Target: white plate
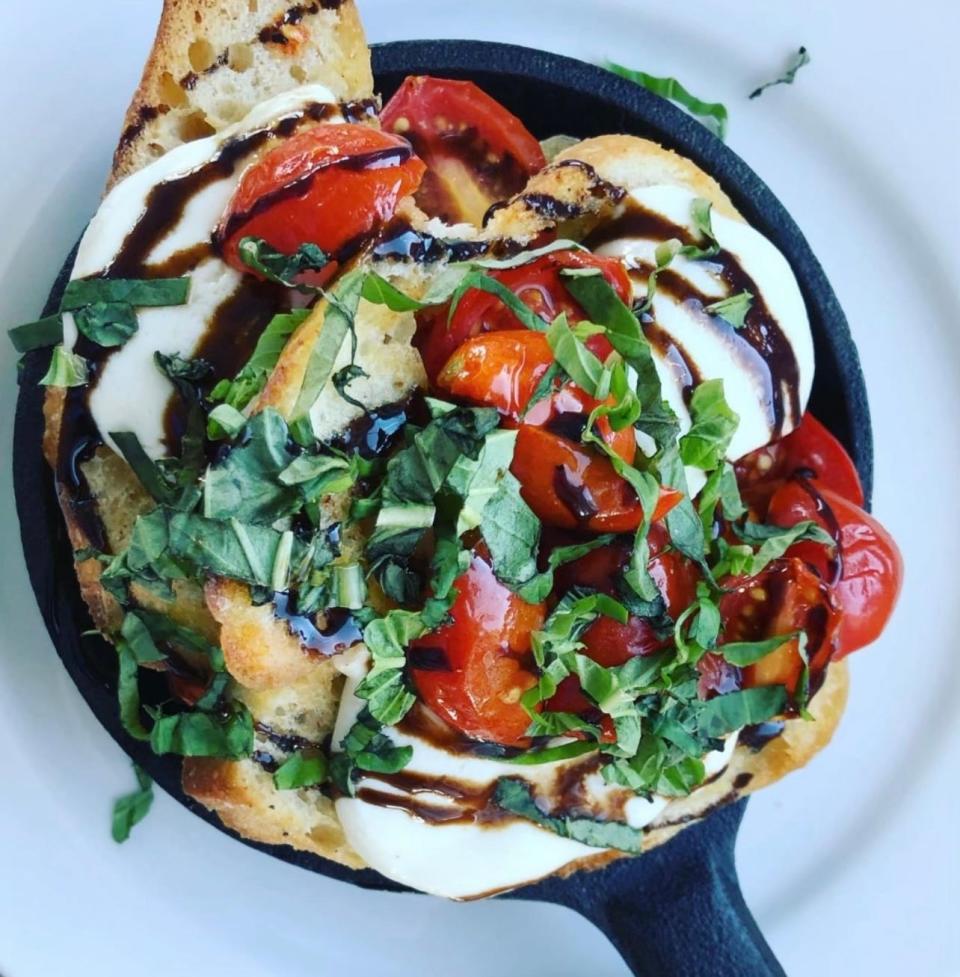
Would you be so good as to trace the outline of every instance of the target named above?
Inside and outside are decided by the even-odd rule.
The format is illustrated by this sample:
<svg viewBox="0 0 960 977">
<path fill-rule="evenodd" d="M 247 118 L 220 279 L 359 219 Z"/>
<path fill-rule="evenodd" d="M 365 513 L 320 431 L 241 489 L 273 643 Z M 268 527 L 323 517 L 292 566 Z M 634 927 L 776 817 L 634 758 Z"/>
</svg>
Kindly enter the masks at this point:
<svg viewBox="0 0 960 977">
<path fill-rule="evenodd" d="M 879 645 L 854 660 L 852 701 L 836 741 L 813 765 L 752 801 L 741 835 L 738 855 L 746 896 L 788 972 L 950 975 L 960 972 L 956 933 L 958 690 L 960 523 L 956 515 L 960 389 L 957 144 L 953 78 L 948 77 L 959 23 L 953 1 L 913 3 L 906 18 L 900 4 L 816 1 L 772 8 L 762 0 L 688 0 L 683 4 L 486 0 L 473 6 L 441 0 L 360 0 L 373 40 L 436 36 L 489 38 L 543 47 L 594 60 L 607 56 L 657 73 L 678 75 L 692 89 L 731 107 L 730 144 L 763 175 L 804 228 L 842 300 L 859 345 L 872 397 L 877 453 L 875 507 L 902 544 L 909 573 L 899 613 Z M 508 902 L 458 906 L 424 898 L 370 894 L 303 872 L 234 843 L 162 795 L 128 844 L 118 848 L 108 839 L 111 798 L 132 785 L 128 764 L 74 691 L 44 632 L 24 572 L 8 474 L 3 481 L 0 545 L 5 570 L 0 597 L 0 713 L 4 720 L 3 802 L 0 806 L 0 971 L 8 977 L 40 977 L 68 970 L 79 977 L 193 971 L 244 977 L 352 972 L 409 976 L 427 965 L 456 974 L 624 974 L 623 964 L 595 930 L 565 909 Z M 0 322 L 12 324 L 36 314 L 56 269 L 96 204 L 121 117 L 152 35 L 159 4 L 153 0 L 54 0 L 45 4 L 43 31 L 38 36 L 27 3 L 0 4 L 0 112 L 6 133 L 0 147 Z M 801 42 L 814 57 L 793 88 L 780 87 L 749 103 L 744 94 L 774 74 Z M 15 396 L 12 351 L 0 341 L 0 445 L 8 458 Z"/>
</svg>

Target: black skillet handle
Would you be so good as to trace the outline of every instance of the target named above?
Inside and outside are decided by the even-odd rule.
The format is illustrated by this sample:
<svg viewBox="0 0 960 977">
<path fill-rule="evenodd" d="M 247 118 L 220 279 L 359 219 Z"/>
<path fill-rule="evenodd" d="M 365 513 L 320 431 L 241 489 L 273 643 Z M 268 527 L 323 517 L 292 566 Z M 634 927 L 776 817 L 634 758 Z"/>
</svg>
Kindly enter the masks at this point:
<svg viewBox="0 0 960 977">
<path fill-rule="evenodd" d="M 739 888 L 734 861 L 734 845 L 745 801 L 713 813 L 705 822 L 684 830 L 670 843 L 637 858 L 623 859 L 597 874 L 579 873 L 549 893 L 548 898 L 569 906 L 585 916 L 608 936 L 637 977 L 784 977 L 784 973 L 750 913 Z"/>
</svg>

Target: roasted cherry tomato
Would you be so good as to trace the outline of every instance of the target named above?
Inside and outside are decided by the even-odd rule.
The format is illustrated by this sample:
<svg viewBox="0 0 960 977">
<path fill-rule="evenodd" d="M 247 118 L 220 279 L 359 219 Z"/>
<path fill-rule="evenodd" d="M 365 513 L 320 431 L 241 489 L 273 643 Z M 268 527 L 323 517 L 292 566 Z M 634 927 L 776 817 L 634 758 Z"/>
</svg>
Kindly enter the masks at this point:
<svg viewBox="0 0 960 977">
<path fill-rule="evenodd" d="M 566 289 L 560 271 L 566 268 L 598 268 L 624 301 L 630 301 L 632 286 L 624 266 L 618 259 L 600 257 L 584 252 L 558 251 L 516 268 L 492 271 L 491 276 L 507 287 L 547 323 L 563 311 L 572 323 L 583 321 L 585 314 Z M 452 355 L 470 337 L 489 332 L 522 329 L 522 324 L 498 297 L 473 288 L 463 296 L 451 320 L 447 306 L 425 310 L 417 315 L 418 326 L 415 341 L 430 379 L 434 380 Z M 598 334 L 587 340 L 586 345 L 603 360 L 612 349 L 606 338 Z"/>
<path fill-rule="evenodd" d="M 546 430 L 524 424 L 519 431 L 511 470 L 521 484 L 521 495 L 543 523 L 562 528 L 579 528 L 597 532 L 632 532 L 643 522 L 643 509 L 632 487 L 618 475 L 607 458 Z M 683 496 L 677 491 L 662 486 L 659 501 L 653 517 L 654 521 L 664 518 Z"/>
<path fill-rule="evenodd" d="M 440 217 L 450 223 L 467 221 L 480 226 L 490 206 L 522 190 L 530 176 L 542 169 L 546 161 L 540 144 L 514 115 L 471 82 L 412 76 L 407 79 L 383 109 L 381 120 L 384 130 L 406 137 L 429 168 L 416 197 L 417 203 L 428 215 Z"/>
<path fill-rule="evenodd" d="M 842 495 L 801 477 L 784 483 L 771 500 L 767 519 L 775 525 L 791 526 L 805 520 L 814 520 L 838 541 L 836 554 L 831 554 L 825 546 L 811 542 L 797 543 L 788 551 L 788 555 L 802 558 L 831 583 L 835 600 L 843 611 L 838 650 L 834 657 L 838 659 L 875 641 L 886 626 L 898 598 L 902 583 L 903 565 L 897 545 L 880 523 Z"/>
<path fill-rule="evenodd" d="M 856 467 L 838 440 L 811 413 L 805 413 L 801 423 L 791 434 L 779 441 L 751 453 L 735 464 L 737 479 L 743 493 L 752 502 L 762 505 L 768 500 L 779 485 L 798 471 L 807 473 L 819 488 L 825 488 L 837 493 L 859 506 L 864 505 L 864 495 Z"/>
<path fill-rule="evenodd" d="M 245 235 L 261 238 L 278 251 L 293 254 L 302 243 L 313 243 L 330 255 L 345 258 L 394 215 L 399 200 L 415 191 L 426 169 L 405 140 L 362 124 L 319 125 L 282 141 L 244 172 L 216 233 L 226 262 L 243 272 L 251 271 L 238 257 L 238 243 Z M 336 262 L 332 262 L 314 282 L 326 280 L 335 272 Z"/>
<path fill-rule="evenodd" d="M 553 362 L 553 355 L 545 335 L 531 330 L 505 330 L 471 337 L 453 354 L 437 378 L 437 385 L 460 399 L 496 408 L 510 422 L 549 428 L 578 442 L 589 414 L 601 403 L 572 384 L 568 384 L 524 413 L 539 381 Z M 611 448 L 626 461 L 632 463 L 636 452 L 636 440 L 632 427 L 614 431 L 606 418 L 600 418 L 595 428 Z M 603 403 L 612 404 L 616 401 L 611 396 Z"/>
<path fill-rule="evenodd" d="M 423 701 L 452 726 L 471 738 L 507 745 L 523 745 L 530 719 L 520 702 L 521 695 L 535 684 L 536 679 L 523 660 L 530 650 L 531 633 L 543 625 L 546 612 L 544 604 L 531 605 L 525 602 L 497 580 L 487 560 L 482 555 L 475 555 L 468 570 L 453 585 L 459 594 L 450 610 L 451 622 L 412 643 L 411 660 L 417 661 L 417 649 L 431 649 L 442 664 L 438 669 L 412 669 L 413 680 Z"/>
<path fill-rule="evenodd" d="M 837 649 L 841 616 L 833 600 L 830 586 L 799 558 L 784 558 L 772 563 L 757 576 L 723 583 L 730 590 L 721 599 L 719 607 L 723 625 L 723 643 L 762 640 L 795 631 L 804 631 L 807 635 L 807 647 L 813 688 Z M 795 691 L 803 666 L 797 639 L 792 639 L 775 651 L 743 670 L 743 687 L 783 685 L 791 692 Z"/>
</svg>

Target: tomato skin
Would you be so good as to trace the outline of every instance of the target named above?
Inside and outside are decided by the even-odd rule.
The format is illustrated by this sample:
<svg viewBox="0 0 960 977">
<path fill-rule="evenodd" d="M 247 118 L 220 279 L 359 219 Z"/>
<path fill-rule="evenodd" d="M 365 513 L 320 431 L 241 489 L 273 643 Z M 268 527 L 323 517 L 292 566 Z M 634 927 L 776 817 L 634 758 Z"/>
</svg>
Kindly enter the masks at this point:
<svg viewBox="0 0 960 977">
<path fill-rule="evenodd" d="M 875 641 L 884 629 L 894 609 L 902 586 L 903 564 L 899 550 L 892 537 L 876 519 L 843 496 L 824 487 L 807 486 L 804 479 L 795 479 L 783 484 L 773 495 L 767 519 L 776 525 L 791 526 L 808 519 L 815 521 L 838 541 L 839 558 L 832 559 L 826 547 L 812 542 L 797 543 L 788 551 L 788 555 L 802 559 L 812 566 L 826 579 L 831 580 L 840 571 L 839 579 L 831 583 L 835 600 L 844 611 L 839 643 L 834 659 L 839 659 Z"/>
<path fill-rule="evenodd" d="M 364 125 L 345 124 L 316 126 L 284 140 L 243 173 L 215 235 L 227 263 L 241 272 L 253 273 L 238 257 L 238 242 L 245 236 L 259 237 L 283 253 L 294 253 L 302 243 L 314 243 L 333 257 L 347 245 L 354 247 L 392 217 L 399 201 L 417 188 L 426 169 L 422 161 L 411 154 L 407 141 Z M 335 272 L 336 262 L 331 262 L 321 276 L 325 281 Z M 368 159 L 370 165 L 357 165 Z"/>
<path fill-rule="evenodd" d="M 826 488 L 841 495 L 858 506 L 864 506 L 864 493 L 856 467 L 839 441 L 808 411 L 796 429 L 783 439 L 749 454 L 735 464 L 737 479 L 744 496 L 762 509 L 781 483 L 799 471 L 808 473 L 818 488 Z"/>
<path fill-rule="evenodd" d="M 745 579 L 722 581 L 727 593 L 720 599 L 719 608 L 723 625 L 723 643 L 760 640 L 800 630 L 807 633 L 811 680 L 813 688 L 837 649 L 842 614 L 834 603 L 829 585 L 801 560 L 795 557 L 788 557 L 773 562 L 758 575 Z M 756 663 L 742 670 L 743 687 L 784 685 L 790 693 L 795 692 L 803 667 L 797 639 L 792 639 Z"/>
<path fill-rule="evenodd" d="M 598 533 L 635 531 L 643 521 L 643 509 L 632 487 L 618 475 L 608 459 L 545 430 L 525 425 L 519 431 L 511 471 L 520 480 L 522 497 L 544 523 L 566 529 L 582 528 Z M 682 494 L 664 486 L 652 521 L 663 519 L 680 500 Z M 569 494 L 570 504 L 560 496 L 565 492 Z M 580 512 L 574 511 L 572 505 L 581 505 Z"/>
<path fill-rule="evenodd" d="M 570 383 L 525 411 L 538 383 L 553 362 L 553 354 L 545 335 L 531 330 L 503 330 L 472 337 L 464 342 L 446 363 L 437 378 L 437 385 L 456 397 L 477 404 L 495 407 L 511 425 L 521 423 L 541 427 L 562 423 L 565 414 L 581 425 L 593 410 L 601 403 Z M 596 429 L 610 447 L 627 462 L 632 463 L 636 452 L 636 439 L 632 427 L 614 431 L 606 417 L 598 419 Z M 602 402 L 612 406 L 616 400 L 611 396 Z"/>
<path fill-rule="evenodd" d="M 458 595 L 450 610 L 451 622 L 411 643 L 412 660 L 416 661 L 416 648 L 438 649 L 450 668 L 441 670 L 411 669 L 411 675 L 422 700 L 450 725 L 471 738 L 511 746 L 524 746 L 528 741 L 525 736 L 530 720 L 520 701 L 521 695 L 535 684 L 537 678 L 524 666 L 523 657 L 529 653 L 531 632 L 542 627 L 546 614 L 545 604 L 527 604 L 497 580 L 487 560 L 482 555 L 475 555 L 468 570 L 453 583 Z"/>
<path fill-rule="evenodd" d="M 507 418 L 515 422 L 519 421 L 540 380 L 553 362 L 553 355 L 545 334 L 528 330 L 514 329 L 470 337 L 453 353 L 436 378 L 437 385 L 457 397 L 478 404 L 495 407 Z"/>
<path fill-rule="evenodd" d="M 419 156 L 427 163 L 429 171 L 416 197 L 418 205 L 431 216 L 440 217 L 449 223 L 468 221 L 480 226 L 490 205 L 521 191 L 529 178 L 545 166 L 546 162 L 541 145 L 517 117 L 472 82 L 447 80 L 425 76 L 412 76 L 407 78 L 381 112 L 381 123 L 386 131 L 399 134 L 410 140 Z"/>
<path fill-rule="evenodd" d="M 584 320 L 585 312 L 566 290 L 560 272 L 567 268 L 597 268 L 625 302 L 629 302 L 632 288 L 627 272 L 619 259 L 595 256 L 585 252 L 558 251 L 516 268 L 492 271 L 491 276 L 516 294 L 546 323 L 564 311 L 572 325 Z M 428 377 L 433 381 L 456 350 L 470 337 L 489 332 L 523 329 L 523 325 L 496 296 L 473 288 L 464 295 L 451 320 L 448 306 L 425 310 L 417 314 L 418 325 L 415 343 L 421 354 Z M 612 349 L 606 338 L 598 335 L 587 340 L 586 345 L 603 360 Z"/>
</svg>

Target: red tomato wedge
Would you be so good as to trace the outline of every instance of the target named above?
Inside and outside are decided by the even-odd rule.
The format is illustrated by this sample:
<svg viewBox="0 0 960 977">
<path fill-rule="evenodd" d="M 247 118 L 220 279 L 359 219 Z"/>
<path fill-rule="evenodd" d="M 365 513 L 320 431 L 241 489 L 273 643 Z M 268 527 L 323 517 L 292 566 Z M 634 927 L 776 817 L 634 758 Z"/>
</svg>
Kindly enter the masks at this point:
<svg viewBox="0 0 960 977">
<path fill-rule="evenodd" d="M 843 611 L 839 645 L 833 658 L 839 659 L 875 641 L 884 629 L 894 609 L 902 586 L 903 568 L 902 557 L 892 537 L 876 519 L 838 493 L 801 478 L 784 483 L 771 500 L 767 520 L 776 525 L 791 526 L 805 520 L 814 520 L 838 541 L 838 550 L 833 559 L 825 546 L 810 542 L 797 543 L 787 552 L 811 565 L 826 579 L 831 581 L 834 598 Z"/>
<path fill-rule="evenodd" d="M 453 355 L 437 377 L 437 385 L 457 397 L 475 404 L 495 407 L 510 422 L 555 429 L 555 433 L 572 435 L 569 439 L 577 441 L 589 415 L 601 403 L 572 384 L 568 384 L 524 413 L 537 385 L 554 360 L 546 335 L 530 330 L 504 330 L 480 335 L 467 340 Z M 632 463 L 636 452 L 636 439 L 632 427 L 614 431 L 606 418 L 600 418 L 595 427 L 609 446 L 626 461 Z M 615 399 L 611 396 L 604 403 L 614 405 Z"/>
<path fill-rule="evenodd" d="M 586 315 L 564 286 L 560 271 L 567 268 L 597 268 L 626 303 L 630 300 L 632 285 L 623 264 L 618 259 L 598 257 L 585 252 L 557 251 L 516 268 L 492 271 L 491 276 L 512 291 L 545 322 L 551 322 L 561 312 L 566 313 L 571 323 L 582 321 Z M 451 319 L 448 306 L 425 310 L 417 315 L 418 326 L 415 343 L 420 352 L 429 378 L 433 381 L 453 354 L 469 338 L 485 333 L 523 328 L 522 324 L 500 299 L 486 292 L 474 289 L 464 295 Z M 603 360 L 612 350 L 605 336 L 593 336 L 585 344 Z"/>
<path fill-rule="evenodd" d="M 412 76 L 407 78 L 382 111 L 381 122 L 385 131 L 400 135 L 409 140 L 417 153 L 427 164 L 428 172 L 416 196 L 417 203 L 426 213 L 452 223 L 464 221 L 480 226 L 490 206 L 522 190 L 530 177 L 544 167 L 546 162 L 540 143 L 513 114 L 472 82 L 448 80 L 424 76 Z"/>
<path fill-rule="evenodd" d="M 399 201 L 419 187 L 426 166 L 415 156 L 406 140 L 361 124 L 318 125 L 282 141 L 244 172 L 215 234 L 227 262 L 242 272 L 250 272 L 237 255 L 238 242 L 247 235 L 261 238 L 280 252 L 293 254 L 302 243 L 311 243 L 341 260 L 356 250 L 393 216 Z M 324 268 L 323 282 L 335 273 L 336 261 Z"/>
<path fill-rule="evenodd" d="M 529 741 L 524 736 L 530 720 L 520 701 L 521 695 L 534 685 L 537 680 L 524 661 L 530 650 L 531 633 L 542 626 L 546 616 L 545 604 L 527 604 L 497 580 L 488 562 L 481 555 L 475 555 L 468 570 L 453 584 L 458 595 L 450 611 L 451 622 L 411 644 L 411 661 L 417 661 L 417 649 L 429 649 L 444 666 L 437 669 L 411 669 L 411 675 L 422 700 L 449 724 L 471 738 L 511 746 L 523 746 Z"/>
<path fill-rule="evenodd" d="M 779 441 L 751 453 L 737 462 L 735 466 L 738 482 L 744 495 L 754 502 L 766 502 L 779 484 L 799 471 L 808 473 L 818 486 L 835 492 L 859 506 L 864 505 L 864 494 L 856 467 L 839 441 L 811 413 L 806 413 L 800 424 L 791 434 Z"/>
<path fill-rule="evenodd" d="M 643 521 L 643 509 L 632 487 L 618 475 L 608 459 L 546 430 L 524 425 L 519 432 L 511 470 L 522 485 L 521 494 L 536 515 L 546 524 L 567 529 L 579 528 L 599 533 L 635 531 Z M 683 497 L 680 492 L 662 486 L 659 501 L 653 517 L 654 521 L 664 518 Z"/>
<path fill-rule="evenodd" d="M 741 580 L 724 582 L 729 591 L 720 601 L 719 607 L 724 628 L 724 643 L 762 640 L 800 630 L 807 633 L 812 686 L 816 688 L 818 678 L 836 652 L 841 616 L 834 603 L 829 585 L 799 558 L 784 558 L 771 564 L 757 576 Z M 791 692 L 795 692 L 803 667 L 797 639 L 793 639 L 743 671 L 743 686 L 783 685 Z"/>
</svg>

